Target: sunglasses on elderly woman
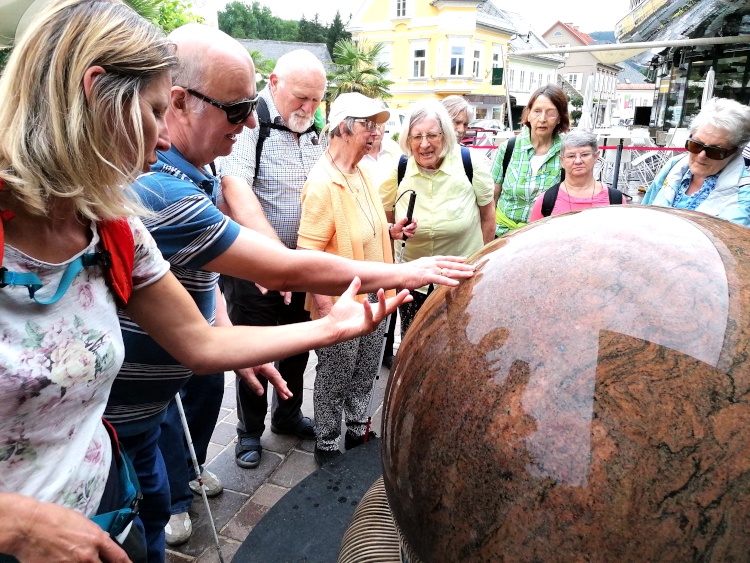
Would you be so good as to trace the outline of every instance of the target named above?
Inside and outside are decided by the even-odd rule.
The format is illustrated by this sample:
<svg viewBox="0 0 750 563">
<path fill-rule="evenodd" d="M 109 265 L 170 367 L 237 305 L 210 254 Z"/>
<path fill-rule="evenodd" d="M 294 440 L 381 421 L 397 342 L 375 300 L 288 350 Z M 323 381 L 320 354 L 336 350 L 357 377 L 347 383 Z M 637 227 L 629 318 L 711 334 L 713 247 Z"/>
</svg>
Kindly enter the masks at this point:
<svg viewBox="0 0 750 563">
<path fill-rule="evenodd" d="M 688 152 L 695 154 L 699 154 L 703 151 L 705 151 L 706 157 L 712 160 L 724 160 L 736 152 L 737 147 L 731 148 L 731 149 L 715 146 L 703 144 L 691 138 L 686 141 L 685 147 Z"/>
<path fill-rule="evenodd" d="M 197 91 L 190 88 L 184 88 L 188 93 L 197 98 L 220 109 L 226 113 L 227 119 L 230 124 L 239 124 L 245 121 L 255 109 L 259 101 L 257 94 L 254 98 L 229 104 L 223 104 Z"/>
</svg>

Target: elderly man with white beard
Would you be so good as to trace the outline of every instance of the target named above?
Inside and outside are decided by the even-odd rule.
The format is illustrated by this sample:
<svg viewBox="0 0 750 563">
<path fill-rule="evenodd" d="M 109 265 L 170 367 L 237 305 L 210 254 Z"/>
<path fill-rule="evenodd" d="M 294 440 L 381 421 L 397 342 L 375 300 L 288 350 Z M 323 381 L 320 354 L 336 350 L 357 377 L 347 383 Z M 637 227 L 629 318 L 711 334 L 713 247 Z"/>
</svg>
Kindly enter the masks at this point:
<svg viewBox="0 0 750 563">
<path fill-rule="evenodd" d="M 229 215 L 241 225 L 253 228 L 293 249 L 297 247 L 301 193 L 309 172 L 325 150 L 325 139 L 319 142 L 313 116 L 321 101 L 326 87 L 326 75 L 322 63 L 308 50 L 295 50 L 279 58 L 266 87 L 259 93 L 258 128 L 243 130 L 230 156 L 218 160 L 219 172 L 222 179 L 220 201 Z M 223 284 L 230 320 L 237 325 L 271 326 L 291 324 L 310 320 L 309 313 L 304 309 L 305 293 L 280 294 L 266 291 L 251 282 L 235 278 L 223 277 Z M 303 377 L 308 359 L 308 352 L 279 361 L 279 370 L 293 395 L 291 399 L 282 400 L 274 393 L 271 426 L 272 431 L 311 440 L 315 438 L 314 420 L 302 414 Z M 245 469 L 259 466 L 262 450 L 260 440 L 265 428 L 264 420 L 268 409 L 267 396 L 257 396 L 243 381 L 237 380 L 238 440 L 236 447 L 236 464 Z"/>
</svg>

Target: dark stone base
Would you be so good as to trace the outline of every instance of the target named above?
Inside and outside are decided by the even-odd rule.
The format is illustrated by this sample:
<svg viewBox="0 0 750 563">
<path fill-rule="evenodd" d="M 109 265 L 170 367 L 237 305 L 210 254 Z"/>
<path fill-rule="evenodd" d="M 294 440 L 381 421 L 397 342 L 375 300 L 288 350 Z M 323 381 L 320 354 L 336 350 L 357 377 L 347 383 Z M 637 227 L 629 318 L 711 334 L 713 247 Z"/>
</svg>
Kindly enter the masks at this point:
<svg viewBox="0 0 750 563">
<path fill-rule="evenodd" d="M 272 563 L 285 562 L 310 562 L 331 563 L 337 559 L 341 541 L 356 507 L 373 482 L 382 474 L 380 455 L 380 440 L 375 439 L 344 454 L 335 461 L 325 465 L 310 475 L 293 488 L 274 505 L 247 537 L 233 558 L 234 562 Z"/>
</svg>

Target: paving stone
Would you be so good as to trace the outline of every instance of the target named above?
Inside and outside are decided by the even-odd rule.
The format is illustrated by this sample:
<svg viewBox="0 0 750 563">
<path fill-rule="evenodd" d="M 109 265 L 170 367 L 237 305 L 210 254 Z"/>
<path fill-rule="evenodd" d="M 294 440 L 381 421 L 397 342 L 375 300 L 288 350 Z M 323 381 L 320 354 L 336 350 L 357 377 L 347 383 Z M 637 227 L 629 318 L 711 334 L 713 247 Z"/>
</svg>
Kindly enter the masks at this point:
<svg viewBox="0 0 750 563">
<path fill-rule="evenodd" d="M 226 446 L 236 438 L 236 428 L 234 424 L 219 422 L 216 426 L 209 442 Z"/>
<path fill-rule="evenodd" d="M 213 524 L 209 518 L 201 497 L 196 495 L 190 509 L 190 514 L 193 527 L 193 534 L 188 542 L 180 546 L 172 547 L 173 551 L 195 557 L 200 555 L 208 548 L 212 548 L 215 552 L 215 542 L 212 529 Z M 218 530 L 225 526 L 228 522 L 241 508 L 249 498 L 245 495 L 225 490 L 221 495 L 209 500 L 212 516 Z"/>
<path fill-rule="evenodd" d="M 236 540 L 242 542 L 253 528 L 270 509 L 270 507 L 257 504 L 250 499 L 221 531 L 222 535 Z"/>
<path fill-rule="evenodd" d="M 250 496 L 265 482 L 281 463 L 282 457 L 273 452 L 264 450 L 260 465 L 253 469 L 244 469 L 237 466 L 235 462 L 234 447 L 229 447 L 216 457 L 207 467 L 212 471 L 217 474 L 224 484 L 225 490 L 236 491 Z"/>
<path fill-rule="evenodd" d="M 293 487 L 303 479 L 315 471 L 318 467 L 314 459 L 313 455 L 295 449 L 284 461 L 276 472 L 271 477 L 270 482 L 276 485 L 289 488 Z"/>
<path fill-rule="evenodd" d="M 239 548 L 241 544 L 220 536 L 219 538 L 221 549 L 223 559 L 225 563 L 231 561 Z M 220 563 L 215 544 L 208 548 L 194 561 L 197 563 Z"/>
<path fill-rule="evenodd" d="M 299 438 L 293 435 L 275 434 L 270 429 L 270 425 L 268 425 L 261 439 L 261 444 L 266 452 L 266 450 L 281 454 L 282 456 L 286 456 L 300 440 Z"/>
<path fill-rule="evenodd" d="M 225 446 L 218 444 L 213 443 L 209 443 L 207 450 L 206 463 L 207 465 L 222 452 L 225 448 Z"/>
<path fill-rule="evenodd" d="M 271 507 L 289 491 L 288 488 L 266 483 L 261 486 L 250 499 L 256 504 L 267 507 Z"/>
</svg>

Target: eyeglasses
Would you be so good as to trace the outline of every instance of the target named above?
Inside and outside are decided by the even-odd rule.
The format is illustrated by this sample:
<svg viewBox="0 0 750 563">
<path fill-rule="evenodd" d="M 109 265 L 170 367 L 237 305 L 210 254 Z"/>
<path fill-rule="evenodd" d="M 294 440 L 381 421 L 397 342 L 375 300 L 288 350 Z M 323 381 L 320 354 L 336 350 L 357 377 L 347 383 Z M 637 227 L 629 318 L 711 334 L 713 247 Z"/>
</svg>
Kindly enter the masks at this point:
<svg viewBox="0 0 750 563">
<path fill-rule="evenodd" d="M 730 149 L 722 147 L 703 144 L 691 138 L 686 141 L 685 146 L 686 150 L 694 154 L 699 154 L 704 150 L 706 157 L 712 160 L 724 160 L 737 151 L 737 146 Z"/>
<path fill-rule="evenodd" d="M 417 135 L 410 135 L 408 138 L 410 142 L 415 143 L 415 142 L 420 144 L 426 139 L 430 144 L 436 141 L 444 134 L 441 132 L 437 133 L 429 133 Z"/>
<path fill-rule="evenodd" d="M 228 104 L 221 103 L 197 91 L 190 88 L 184 88 L 188 93 L 199 99 L 224 111 L 226 114 L 228 122 L 232 124 L 239 124 L 243 122 L 250 116 L 257 106 L 259 102 L 258 95 L 251 99 Z"/>
<path fill-rule="evenodd" d="M 354 118 L 353 120 L 354 122 L 363 123 L 368 131 L 371 132 L 375 130 L 379 125 L 373 121 L 368 119 L 362 118 Z"/>
<path fill-rule="evenodd" d="M 556 109 L 549 109 L 543 110 L 538 108 L 531 110 L 530 114 L 535 118 L 539 118 L 546 115 L 548 117 L 552 119 L 556 118 L 560 115 Z"/>
<path fill-rule="evenodd" d="M 575 162 L 579 158 L 586 160 L 592 157 L 595 154 L 592 152 L 583 152 L 585 153 L 573 154 L 567 154 L 563 156 L 563 159 L 569 162 Z"/>
</svg>

